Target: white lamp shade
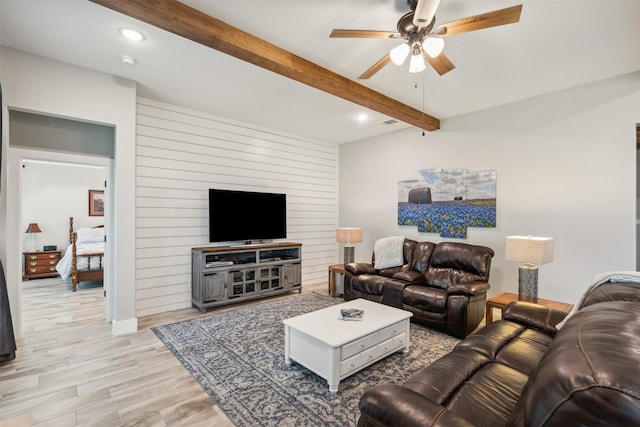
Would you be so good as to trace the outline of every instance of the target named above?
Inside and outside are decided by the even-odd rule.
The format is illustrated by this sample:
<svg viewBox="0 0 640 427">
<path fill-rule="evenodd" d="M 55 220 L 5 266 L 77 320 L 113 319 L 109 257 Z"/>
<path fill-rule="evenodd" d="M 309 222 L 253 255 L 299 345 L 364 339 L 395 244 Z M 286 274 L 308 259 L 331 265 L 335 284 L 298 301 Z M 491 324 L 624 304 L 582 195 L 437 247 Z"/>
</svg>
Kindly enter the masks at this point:
<svg viewBox="0 0 640 427">
<path fill-rule="evenodd" d="M 531 264 L 536 264 L 540 265 L 552 262 L 554 253 L 553 244 L 553 238 L 545 237 L 521 236 L 506 236 L 505 253 L 505 259 L 509 261 L 516 261 Z"/>
<path fill-rule="evenodd" d="M 362 228 L 338 228 L 336 231 L 336 241 L 340 243 L 344 243 L 348 244 L 353 243 L 358 243 L 362 242 Z"/>
<path fill-rule="evenodd" d="M 431 58 L 435 58 L 441 54 L 443 50 L 444 46 L 444 39 L 437 37 L 428 37 L 423 42 L 422 46 L 424 50 Z"/>
<path fill-rule="evenodd" d="M 392 49 L 391 50 L 389 55 L 392 62 L 396 65 L 402 65 L 405 61 L 410 52 L 411 49 L 408 43 L 404 43 Z"/>
<path fill-rule="evenodd" d="M 411 73 L 418 73 L 424 70 L 425 70 L 426 67 L 424 59 L 421 53 L 417 53 L 419 54 L 413 55 L 411 57 L 409 71 Z"/>
</svg>

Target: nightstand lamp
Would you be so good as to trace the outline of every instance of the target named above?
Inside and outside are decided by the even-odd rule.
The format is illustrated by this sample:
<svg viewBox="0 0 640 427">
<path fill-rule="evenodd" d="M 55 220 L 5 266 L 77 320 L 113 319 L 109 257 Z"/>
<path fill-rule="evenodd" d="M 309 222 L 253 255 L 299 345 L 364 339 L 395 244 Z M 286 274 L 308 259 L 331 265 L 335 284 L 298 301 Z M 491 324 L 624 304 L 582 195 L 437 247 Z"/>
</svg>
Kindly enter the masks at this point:
<svg viewBox="0 0 640 427">
<path fill-rule="evenodd" d="M 362 228 L 338 228 L 336 231 L 336 241 L 345 244 L 344 249 L 344 265 L 354 262 L 354 248 L 353 243 L 362 243 Z"/>
<path fill-rule="evenodd" d="M 544 237 L 522 236 L 506 236 L 505 255 L 505 259 L 509 261 L 517 261 L 525 263 L 519 267 L 519 276 L 518 299 L 522 301 L 537 302 L 538 294 L 538 269 L 534 264 L 539 265 L 549 263 L 553 261 L 553 238 Z"/>
<path fill-rule="evenodd" d="M 35 240 L 35 233 L 39 233 L 42 232 L 37 223 L 30 223 L 25 233 L 31 233 L 32 237 L 32 247 L 31 252 L 35 252 L 36 251 Z"/>
</svg>

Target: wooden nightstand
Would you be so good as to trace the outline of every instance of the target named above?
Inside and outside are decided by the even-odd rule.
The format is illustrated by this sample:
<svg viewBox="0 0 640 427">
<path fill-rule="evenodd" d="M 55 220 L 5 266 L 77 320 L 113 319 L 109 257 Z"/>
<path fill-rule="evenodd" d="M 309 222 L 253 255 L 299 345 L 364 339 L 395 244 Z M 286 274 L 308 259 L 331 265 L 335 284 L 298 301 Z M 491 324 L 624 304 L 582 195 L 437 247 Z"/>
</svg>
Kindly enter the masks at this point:
<svg viewBox="0 0 640 427">
<path fill-rule="evenodd" d="M 33 252 L 23 252 L 24 263 L 23 268 L 24 271 L 23 280 L 27 280 L 41 278 L 58 276 L 58 272 L 56 271 L 55 267 L 61 257 L 61 251 L 37 251 Z"/>
<path fill-rule="evenodd" d="M 490 324 L 493 320 L 493 308 L 504 310 L 508 304 L 514 301 L 518 301 L 518 294 L 513 293 L 504 292 L 500 294 L 488 299 L 486 303 L 486 307 L 485 324 Z M 572 304 L 554 301 L 541 298 L 538 298 L 536 302 L 537 304 L 557 310 L 564 312 L 569 313 L 573 307 Z"/>
<path fill-rule="evenodd" d="M 328 279 L 328 283 L 329 293 L 331 297 L 336 297 L 336 274 L 345 274 L 344 264 L 337 264 L 328 266 L 328 272 L 329 274 Z"/>
</svg>

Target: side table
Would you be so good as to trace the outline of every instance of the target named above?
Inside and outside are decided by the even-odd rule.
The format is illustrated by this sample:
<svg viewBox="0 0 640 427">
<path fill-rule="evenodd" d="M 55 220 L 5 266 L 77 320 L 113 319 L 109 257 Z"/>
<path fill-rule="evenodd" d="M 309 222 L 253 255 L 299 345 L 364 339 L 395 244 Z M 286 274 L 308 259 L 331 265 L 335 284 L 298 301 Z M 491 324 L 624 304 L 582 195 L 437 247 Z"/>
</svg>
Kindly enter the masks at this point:
<svg viewBox="0 0 640 427">
<path fill-rule="evenodd" d="M 57 264 L 61 257 L 61 251 L 56 250 L 54 251 L 41 251 L 23 252 L 23 267 L 24 273 L 22 278 L 23 282 L 32 279 L 51 277 L 57 277 L 58 273 L 55 267 Z"/>
<path fill-rule="evenodd" d="M 329 293 L 331 297 L 336 297 L 336 274 L 345 274 L 344 264 L 335 264 L 328 267 L 328 287 Z"/>
<path fill-rule="evenodd" d="M 493 309 L 495 308 L 503 311 L 508 305 L 508 304 L 514 301 L 518 301 L 518 295 L 514 293 L 504 292 L 486 300 L 486 307 L 485 324 L 490 324 L 493 320 Z M 573 304 L 566 303 L 540 298 L 538 298 L 536 302 L 537 304 L 563 312 L 569 313 L 573 307 Z"/>
</svg>

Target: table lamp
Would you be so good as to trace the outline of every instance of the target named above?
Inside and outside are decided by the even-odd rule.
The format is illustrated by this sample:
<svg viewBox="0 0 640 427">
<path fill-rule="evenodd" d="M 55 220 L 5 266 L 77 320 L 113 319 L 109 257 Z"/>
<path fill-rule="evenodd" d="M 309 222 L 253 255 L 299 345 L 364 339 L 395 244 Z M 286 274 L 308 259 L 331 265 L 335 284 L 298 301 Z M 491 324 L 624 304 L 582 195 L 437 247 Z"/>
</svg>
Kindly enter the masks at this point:
<svg viewBox="0 0 640 427">
<path fill-rule="evenodd" d="M 362 242 L 362 228 L 338 228 L 336 231 L 336 238 L 337 242 L 345 244 L 344 249 L 344 265 L 354 262 L 354 248 L 353 243 L 358 243 Z"/>
<path fill-rule="evenodd" d="M 544 237 L 522 236 L 506 236 L 505 255 L 505 259 L 509 261 L 516 261 L 523 262 L 519 269 L 518 299 L 522 301 L 537 302 L 538 294 L 538 269 L 534 264 L 539 265 L 549 263 L 553 261 L 553 238 Z"/>
<path fill-rule="evenodd" d="M 39 233 L 42 232 L 37 223 L 30 223 L 25 233 L 31 233 L 32 237 L 32 248 L 30 252 L 34 252 L 36 251 L 35 240 L 35 233 Z"/>
</svg>

